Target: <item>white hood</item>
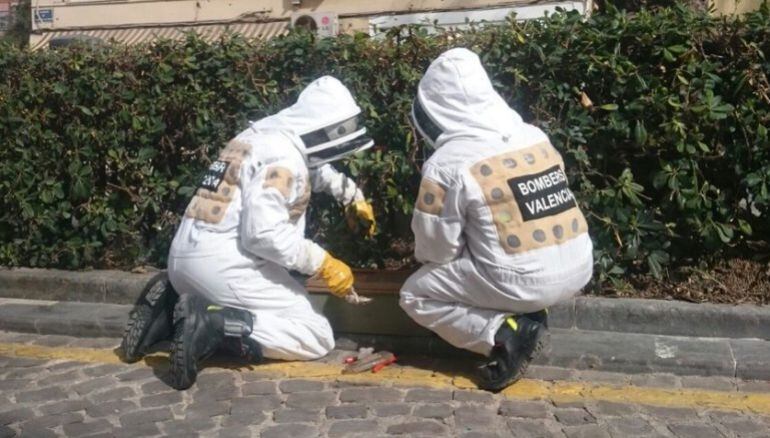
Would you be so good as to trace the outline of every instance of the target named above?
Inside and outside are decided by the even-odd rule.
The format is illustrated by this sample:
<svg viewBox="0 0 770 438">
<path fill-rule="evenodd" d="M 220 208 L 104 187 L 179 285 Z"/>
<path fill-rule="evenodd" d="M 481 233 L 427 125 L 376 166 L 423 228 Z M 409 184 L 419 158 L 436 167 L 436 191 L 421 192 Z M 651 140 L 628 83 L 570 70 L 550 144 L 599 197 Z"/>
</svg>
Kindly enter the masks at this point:
<svg viewBox="0 0 770 438">
<path fill-rule="evenodd" d="M 476 54 L 464 48 L 455 48 L 445 52 L 432 62 L 419 84 L 417 94 L 412 110 L 412 120 L 415 126 L 429 143 L 437 148 L 452 138 L 463 137 L 484 137 L 495 136 L 506 141 L 521 129 L 522 119 L 501 97 L 494 89 L 488 76 Z"/>
<path fill-rule="evenodd" d="M 373 141 L 365 136 L 366 130 L 357 118 L 362 113 L 348 89 L 338 80 L 331 76 L 323 76 L 310 83 L 300 94 L 296 103 L 276 114 L 252 123 L 251 128 L 256 131 L 268 131 L 277 130 L 289 133 L 295 145 L 301 152 L 308 166 L 313 168 L 332 161 L 338 160 L 358 151 L 369 148 L 373 145 Z"/>
</svg>

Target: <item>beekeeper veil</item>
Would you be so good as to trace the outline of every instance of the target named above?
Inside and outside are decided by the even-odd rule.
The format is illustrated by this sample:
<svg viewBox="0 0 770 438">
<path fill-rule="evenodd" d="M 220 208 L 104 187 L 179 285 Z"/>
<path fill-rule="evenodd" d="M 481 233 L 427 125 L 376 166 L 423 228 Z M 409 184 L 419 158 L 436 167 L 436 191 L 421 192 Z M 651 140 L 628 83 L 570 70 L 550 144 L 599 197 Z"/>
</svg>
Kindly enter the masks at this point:
<svg viewBox="0 0 770 438">
<path fill-rule="evenodd" d="M 411 122 L 423 138 L 436 149 L 452 138 L 493 136 L 501 137 L 505 142 L 521 128 L 522 119 L 502 98 L 495 90 L 477 55 L 467 49 L 455 48 L 445 52 L 432 62 L 419 84 L 417 94 L 413 102 L 411 113 Z"/>
<path fill-rule="evenodd" d="M 308 168 L 316 168 L 326 163 L 339 160 L 373 146 L 373 140 L 366 135 L 366 129 L 362 123 L 361 110 L 346 87 L 334 77 L 324 76 L 310 83 L 300 94 L 296 103 L 274 115 L 253 123 L 251 128 L 256 130 L 275 128 L 291 131 L 295 137 L 295 143 L 305 159 Z"/>
</svg>

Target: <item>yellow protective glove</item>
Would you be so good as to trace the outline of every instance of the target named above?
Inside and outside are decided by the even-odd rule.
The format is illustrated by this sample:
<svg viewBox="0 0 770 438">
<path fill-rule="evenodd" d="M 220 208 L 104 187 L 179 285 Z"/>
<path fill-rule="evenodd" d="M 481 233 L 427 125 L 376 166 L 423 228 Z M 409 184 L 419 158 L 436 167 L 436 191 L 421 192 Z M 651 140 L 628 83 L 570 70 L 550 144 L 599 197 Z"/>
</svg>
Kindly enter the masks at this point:
<svg viewBox="0 0 770 438">
<path fill-rule="evenodd" d="M 335 296 L 344 297 L 353 290 L 354 278 L 350 267 L 343 262 L 333 257 L 327 252 L 323 262 L 316 275 L 325 282 L 327 287 Z"/>
<path fill-rule="evenodd" d="M 376 231 L 376 224 L 372 205 L 365 200 L 361 200 L 359 201 L 355 201 L 346 207 L 346 215 L 349 228 L 355 232 L 358 232 L 359 228 L 359 224 L 363 225 L 366 230 L 368 237 L 373 237 Z"/>
</svg>

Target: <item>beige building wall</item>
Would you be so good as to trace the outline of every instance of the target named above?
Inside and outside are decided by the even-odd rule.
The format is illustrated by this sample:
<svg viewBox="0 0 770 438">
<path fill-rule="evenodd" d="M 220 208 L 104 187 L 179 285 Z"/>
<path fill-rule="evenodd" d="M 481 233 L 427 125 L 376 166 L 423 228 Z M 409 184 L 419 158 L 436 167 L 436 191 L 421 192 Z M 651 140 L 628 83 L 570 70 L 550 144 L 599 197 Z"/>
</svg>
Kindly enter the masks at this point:
<svg viewBox="0 0 770 438">
<path fill-rule="evenodd" d="M 713 0 L 712 4 L 716 13 L 721 15 L 740 14 L 758 10 L 764 0 Z"/>
<path fill-rule="evenodd" d="M 38 0 L 33 3 L 33 17 L 43 11 L 41 17 L 52 11 L 52 20 L 48 22 L 38 19 L 35 28 L 60 30 L 77 28 L 104 27 L 149 26 L 161 24 L 187 24 L 216 23 L 249 20 L 288 20 L 294 12 L 334 12 L 339 13 L 341 28 L 367 29 L 366 17 L 392 13 L 437 11 L 445 11 L 528 4 L 527 0 L 512 1 L 496 0 L 385 0 L 371 1 L 349 0 L 301 0 L 299 5 L 293 5 L 293 0 L 162 0 L 158 1 L 136 0 L 111 1 L 97 0 Z"/>
</svg>

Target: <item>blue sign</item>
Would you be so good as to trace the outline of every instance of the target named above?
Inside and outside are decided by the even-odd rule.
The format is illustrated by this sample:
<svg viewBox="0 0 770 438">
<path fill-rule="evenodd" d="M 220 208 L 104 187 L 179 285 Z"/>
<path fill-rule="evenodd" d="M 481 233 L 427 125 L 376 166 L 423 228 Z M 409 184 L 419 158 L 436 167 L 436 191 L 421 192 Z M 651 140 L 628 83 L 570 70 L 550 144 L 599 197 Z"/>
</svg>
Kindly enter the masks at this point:
<svg viewBox="0 0 770 438">
<path fill-rule="evenodd" d="M 35 23 L 53 23 L 53 9 L 36 9 L 32 11 L 34 11 Z"/>
</svg>

